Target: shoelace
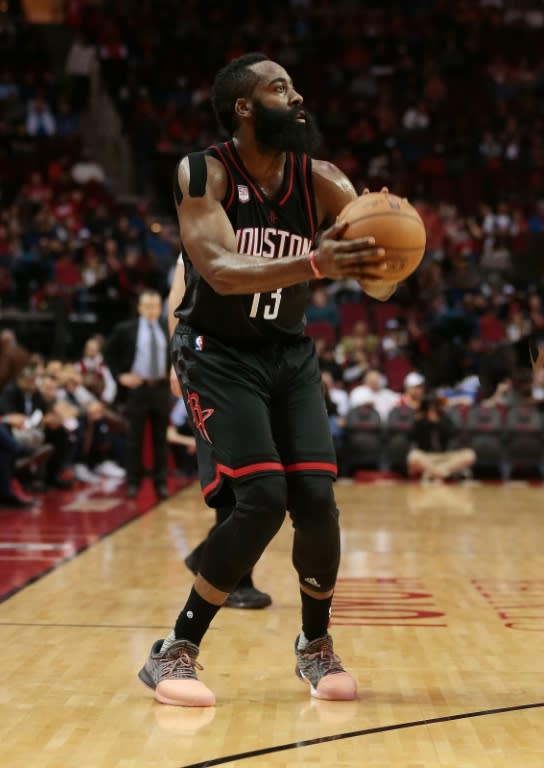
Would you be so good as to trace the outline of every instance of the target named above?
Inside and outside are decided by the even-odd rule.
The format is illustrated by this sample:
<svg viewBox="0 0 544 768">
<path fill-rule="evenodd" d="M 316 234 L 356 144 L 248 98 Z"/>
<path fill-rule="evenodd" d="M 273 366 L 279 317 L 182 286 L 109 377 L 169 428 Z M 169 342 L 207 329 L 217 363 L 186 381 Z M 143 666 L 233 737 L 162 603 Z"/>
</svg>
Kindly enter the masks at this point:
<svg viewBox="0 0 544 768">
<path fill-rule="evenodd" d="M 167 677 L 180 679 L 189 678 L 196 678 L 196 674 L 195 669 L 202 670 L 203 666 L 195 659 L 191 658 L 189 654 L 185 652 L 180 652 L 176 657 L 163 659 L 161 665 L 161 678 Z"/>
<path fill-rule="evenodd" d="M 339 673 L 345 671 L 342 665 L 340 658 L 336 655 L 328 644 L 323 643 L 317 651 L 308 653 L 302 650 L 305 660 L 312 661 L 319 659 L 324 667 L 324 674 Z"/>
</svg>

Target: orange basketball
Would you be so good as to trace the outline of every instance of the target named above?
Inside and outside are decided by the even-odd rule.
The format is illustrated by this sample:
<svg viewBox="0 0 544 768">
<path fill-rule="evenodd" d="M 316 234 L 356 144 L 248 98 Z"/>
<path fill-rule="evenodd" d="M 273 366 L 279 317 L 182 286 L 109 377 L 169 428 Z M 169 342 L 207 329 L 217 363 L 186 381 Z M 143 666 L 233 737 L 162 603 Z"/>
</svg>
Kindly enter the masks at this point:
<svg viewBox="0 0 544 768">
<path fill-rule="evenodd" d="M 388 192 L 365 193 L 347 204 L 338 217 L 338 221 L 350 223 L 343 236 L 345 240 L 371 236 L 375 238 L 376 246 L 385 248 L 386 260 L 384 267 L 384 280 L 393 282 L 403 280 L 413 273 L 422 260 L 425 251 L 426 235 L 423 222 L 417 211 L 405 198 L 401 198 Z"/>
</svg>

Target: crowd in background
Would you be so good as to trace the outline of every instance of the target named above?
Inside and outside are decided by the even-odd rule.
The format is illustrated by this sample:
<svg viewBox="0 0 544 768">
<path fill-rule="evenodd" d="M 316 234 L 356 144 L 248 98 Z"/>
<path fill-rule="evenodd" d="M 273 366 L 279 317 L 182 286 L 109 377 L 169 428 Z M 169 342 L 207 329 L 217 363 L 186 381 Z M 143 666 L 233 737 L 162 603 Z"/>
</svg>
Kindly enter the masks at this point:
<svg viewBox="0 0 544 768">
<path fill-rule="evenodd" d="M 385 306 L 365 299 L 356 283 L 315 283 L 307 309 L 308 332 L 316 338 L 338 441 L 349 409 L 361 404 L 361 392 L 391 392 L 369 400 L 396 403 L 406 394 L 404 382 L 410 371 L 423 376 L 427 390 L 471 402 L 510 405 L 522 399 L 538 407 L 544 396 L 543 373 L 531 370 L 530 349 L 535 356 L 544 340 L 544 317 L 541 257 L 544 246 L 544 65 L 541 51 L 544 11 L 534 2 L 383 2 L 371 7 L 346 0 L 288 0 L 230 5 L 207 2 L 69 0 L 63 33 L 71 35 L 66 58 L 58 63 L 39 28 L 27 24 L 13 2 L 0 15 L 0 327 L 13 330 L 31 359 L 7 371 L 14 354 L 13 337 L 1 341 L 0 374 L 4 414 L 13 413 L 12 390 L 29 388 L 33 396 L 71 405 L 40 422 L 41 444 L 54 447 L 42 462 L 49 485 L 63 481 L 65 467 L 91 483 L 105 466 L 119 477 L 123 463 L 123 423 L 108 376 L 76 367 L 114 326 L 133 312 L 139 292 L 150 286 L 166 297 L 179 244 L 171 197 L 171 177 L 176 161 L 187 152 L 210 143 L 219 136 L 209 99 L 213 74 L 227 59 L 252 49 L 264 50 L 286 66 L 323 131 L 322 155 L 342 167 L 358 189 L 387 187 L 413 201 L 425 222 L 428 240 L 424 263 Z M 153 194 L 130 204 L 113 194 L 105 171 L 84 145 L 82 129 L 94 66 L 98 66 L 131 147 L 136 177 L 150 178 Z"/>
</svg>

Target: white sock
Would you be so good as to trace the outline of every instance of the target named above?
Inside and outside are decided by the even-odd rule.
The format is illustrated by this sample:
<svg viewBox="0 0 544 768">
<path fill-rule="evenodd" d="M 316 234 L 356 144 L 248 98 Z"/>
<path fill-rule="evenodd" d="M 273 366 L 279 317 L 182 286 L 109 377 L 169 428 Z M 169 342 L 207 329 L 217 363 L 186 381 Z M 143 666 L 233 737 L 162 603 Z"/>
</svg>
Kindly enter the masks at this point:
<svg viewBox="0 0 544 768">
<path fill-rule="evenodd" d="M 161 653 L 166 651 L 176 640 L 175 634 L 174 630 L 171 630 L 171 631 L 166 638 L 165 638 L 161 647 Z"/>
</svg>

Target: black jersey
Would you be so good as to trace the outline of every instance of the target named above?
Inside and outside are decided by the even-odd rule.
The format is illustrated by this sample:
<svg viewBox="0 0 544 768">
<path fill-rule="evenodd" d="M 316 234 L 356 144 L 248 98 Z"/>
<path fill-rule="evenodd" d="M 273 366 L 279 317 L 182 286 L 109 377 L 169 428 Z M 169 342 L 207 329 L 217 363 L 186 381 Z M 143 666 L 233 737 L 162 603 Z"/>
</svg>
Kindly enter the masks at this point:
<svg viewBox="0 0 544 768">
<path fill-rule="evenodd" d="M 222 204 L 235 232 L 238 252 L 248 254 L 248 258 L 287 258 L 304 254 L 311 250 L 316 228 L 316 208 L 313 188 L 311 159 L 305 154 L 287 153 L 282 185 L 272 199 L 266 196 L 244 167 L 232 140 L 209 148 L 205 153 L 216 158 L 224 165 L 227 175 L 227 191 Z M 186 274 L 186 291 L 182 302 L 175 313 L 182 325 L 188 325 L 199 333 L 211 335 L 227 343 L 246 346 L 256 346 L 263 343 L 287 341 L 302 334 L 304 326 L 304 312 L 308 290 L 308 282 L 268 292 L 223 296 L 216 293 L 198 272 L 184 251 Z"/>
</svg>

